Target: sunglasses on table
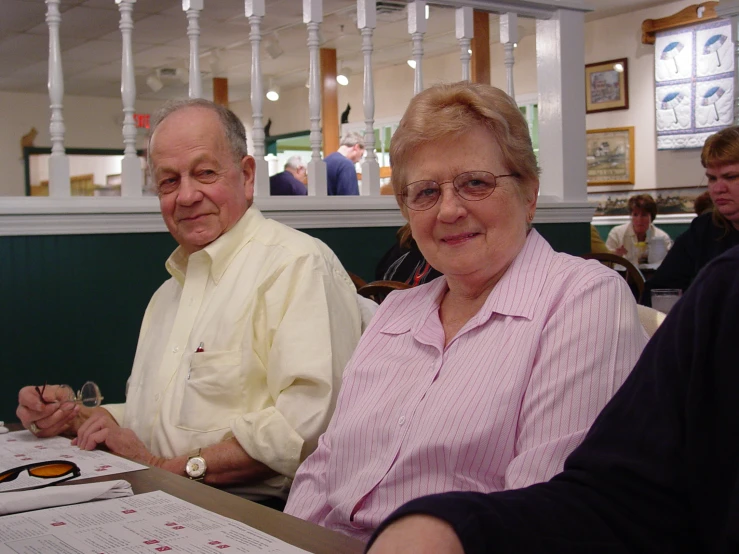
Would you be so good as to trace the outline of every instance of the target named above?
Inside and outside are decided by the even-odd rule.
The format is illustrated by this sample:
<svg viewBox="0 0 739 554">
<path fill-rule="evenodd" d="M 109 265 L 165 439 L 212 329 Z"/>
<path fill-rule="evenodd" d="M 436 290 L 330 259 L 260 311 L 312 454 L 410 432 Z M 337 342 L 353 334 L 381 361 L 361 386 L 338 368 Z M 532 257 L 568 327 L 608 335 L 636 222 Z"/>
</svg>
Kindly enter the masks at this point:
<svg viewBox="0 0 739 554">
<path fill-rule="evenodd" d="M 52 461 L 39 462 L 17 467 L 0 473 L 0 485 L 14 481 L 25 472 L 31 479 L 32 484 L 24 489 L 35 489 L 44 487 L 68 480 L 80 476 L 81 473 L 79 467 L 71 461 L 51 460 Z M 36 485 L 35 479 L 39 479 Z M 51 479 L 56 479 L 53 481 L 46 481 Z"/>
<path fill-rule="evenodd" d="M 91 381 L 87 381 L 83 385 L 80 390 L 75 393 L 73 389 L 68 385 L 59 385 L 59 388 L 65 391 L 65 399 L 61 402 L 71 402 L 81 404 L 86 407 L 92 408 L 97 407 L 101 404 L 103 397 L 97 384 Z M 55 401 L 46 400 L 43 395 L 47 386 L 46 382 L 41 389 L 37 385 L 35 389 L 42 403 L 47 404 L 51 404 Z"/>
</svg>

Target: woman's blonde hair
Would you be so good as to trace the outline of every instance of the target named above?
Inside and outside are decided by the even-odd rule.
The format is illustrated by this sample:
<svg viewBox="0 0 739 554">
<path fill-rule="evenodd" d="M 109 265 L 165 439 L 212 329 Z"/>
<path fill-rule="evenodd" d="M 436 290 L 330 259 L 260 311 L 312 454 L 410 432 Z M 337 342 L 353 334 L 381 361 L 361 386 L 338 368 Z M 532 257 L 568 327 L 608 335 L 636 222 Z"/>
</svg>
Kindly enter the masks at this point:
<svg viewBox="0 0 739 554">
<path fill-rule="evenodd" d="M 701 162 L 704 168 L 708 168 L 710 166 L 735 164 L 739 163 L 739 126 L 731 126 L 725 128 L 710 136 L 705 141 L 701 154 Z M 713 222 L 718 227 L 724 229 L 724 234 L 728 234 L 733 224 L 715 208 L 712 213 Z"/>
<path fill-rule="evenodd" d="M 500 147 L 507 170 L 516 175 L 519 189 L 524 198 L 537 189 L 539 172 L 526 120 L 514 101 L 500 89 L 487 85 L 464 81 L 455 83 L 435 85 L 421 92 L 412 99 L 391 141 L 390 150 L 390 160 L 392 168 L 391 184 L 396 195 L 400 194 L 401 190 L 407 184 L 407 170 L 408 160 L 416 148 L 429 143 L 463 134 L 471 128 L 481 124 L 491 132 Z M 405 205 L 396 197 L 402 210 Z"/>
</svg>

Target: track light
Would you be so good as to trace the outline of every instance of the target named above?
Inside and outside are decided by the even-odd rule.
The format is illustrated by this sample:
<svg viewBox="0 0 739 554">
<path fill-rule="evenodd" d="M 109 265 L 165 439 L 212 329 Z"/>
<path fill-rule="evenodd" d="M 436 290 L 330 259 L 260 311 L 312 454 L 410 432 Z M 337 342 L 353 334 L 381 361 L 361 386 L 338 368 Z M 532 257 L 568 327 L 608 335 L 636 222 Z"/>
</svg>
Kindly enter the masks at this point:
<svg viewBox="0 0 739 554">
<path fill-rule="evenodd" d="M 349 68 L 343 65 L 339 71 L 336 79 L 337 83 L 343 86 L 348 85 L 350 72 Z"/>
<path fill-rule="evenodd" d="M 159 77 L 155 74 L 150 74 L 146 79 L 146 84 L 153 92 L 157 92 L 163 88 L 163 83 Z"/>
<path fill-rule="evenodd" d="M 413 69 L 417 68 L 416 67 L 416 61 L 412 59 L 408 59 L 407 62 L 408 66 L 409 66 Z"/>
<path fill-rule="evenodd" d="M 275 85 L 270 81 L 270 84 L 266 94 L 266 98 L 271 101 L 275 101 L 279 100 L 279 87 Z"/>
</svg>

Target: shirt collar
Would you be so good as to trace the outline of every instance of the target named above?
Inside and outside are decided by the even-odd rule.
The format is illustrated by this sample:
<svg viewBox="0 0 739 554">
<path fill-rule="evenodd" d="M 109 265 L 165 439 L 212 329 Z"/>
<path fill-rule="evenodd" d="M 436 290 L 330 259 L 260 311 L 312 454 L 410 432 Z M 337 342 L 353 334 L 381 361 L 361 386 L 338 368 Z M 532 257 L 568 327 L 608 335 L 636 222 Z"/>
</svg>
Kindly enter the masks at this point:
<svg viewBox="0 0 739 554">
<path fill-rule="evenodd" d="M 256 207 L 251 206 L 233 227 L 214 241 L 193 255 L 206 256 L 210 259 L 210 273 L 216 285 L 224 273 L 240 250 L 253 238 L 265 218 Z M 165 268 L 177 281 L 182 287 L 184 284 L 189 256 L 181 246 L 178 246 L 165 263 Z"/>
<path fill-rule="evenodd" d="M 528 234 L 523 247 L 500 280 L 491 291 L 482 308 L 464 327 L 477 326 L 486 322 L 495 313 L 508 316 L 521 317 L 531 320 L 542 289 L 545 283 L 554 253 L 551 247 L 536 230 L 532 229 Z M 420 333 L 425 323 L 434 311 L 438 311 L 442 299 L 448 288 L 446 278 L 442 276 L 425 285 L 416 288 L 415 292 L 424 296 L 415 303 L 413 296 L 409 297 L 410 308 L 406 314 L 399 314 L 388 322 L 380 331 L 391 334 L 399 334 L 410 331 L 416 336 Z"/>
</svg>

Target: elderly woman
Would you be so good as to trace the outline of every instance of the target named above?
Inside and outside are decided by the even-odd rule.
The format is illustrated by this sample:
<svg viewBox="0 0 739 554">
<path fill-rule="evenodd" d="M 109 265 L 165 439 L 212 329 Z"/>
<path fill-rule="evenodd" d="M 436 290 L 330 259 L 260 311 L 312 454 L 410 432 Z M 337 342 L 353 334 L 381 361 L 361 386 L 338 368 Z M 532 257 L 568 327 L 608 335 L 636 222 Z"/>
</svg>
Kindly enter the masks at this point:
<svg viewBox="0 0 739 554">
<path fill-rule="evenodd" d="M 413 98 L 391 142 L 392 182 L 402 211 L 425 258 L 444 275 L 429 283 L 389 295 L 367 329 L 346 369 L 335 414 L 315 453 L 299 468 L 285 511 L 366 541 L 375 527 L 401 503 L 425 494 L 452 490 L 497 491 L 547 480 L 562 469 L 564 459 L 579 444 L 595 417 L 631 371 L 647 339 L 637 317 L 635 302 L 623 278 L 600 264 L 555 252 L 532 227 L 538 192 L 538 172 L 526 122 L 513 100 L 497 88 L 466 82 L 432 87 Z"/>
<path fill-rule="evenodd" d="M 708 192 L 714 206 L 712 211 L 698 216 L 692 222 L 688 230 L 677 238 L 674 245 L 654 275 L 646 282 L 642 302 L 649 306 L 651 302 L 650 292 L 654 289 L 670 288 L 686 290 L 703 267 L 711 260 L 734 246 L 739 245 L 739 126 L 731 126 L 724 129 L 710 136 L 704 144 L 701 154 L 701 160 L 708 183 Z"/>
<path fill-rule="evenodd" d="M 606 243 L 607 248 L 614 253 L 624 257 L 636 265 L 647 261 L 647 246 L 649 242 L 656 239 L 664 241 L 667 250 L 672 246 L 672 242 L 668 234 L 655 226 L 653 222 L 657 214 L 657 204 L 650 194 L 640 194 L 629 198 L 628 205 L 631 221 L 627 223 L 612 228 L 608 235 Z"/>
</svg>

